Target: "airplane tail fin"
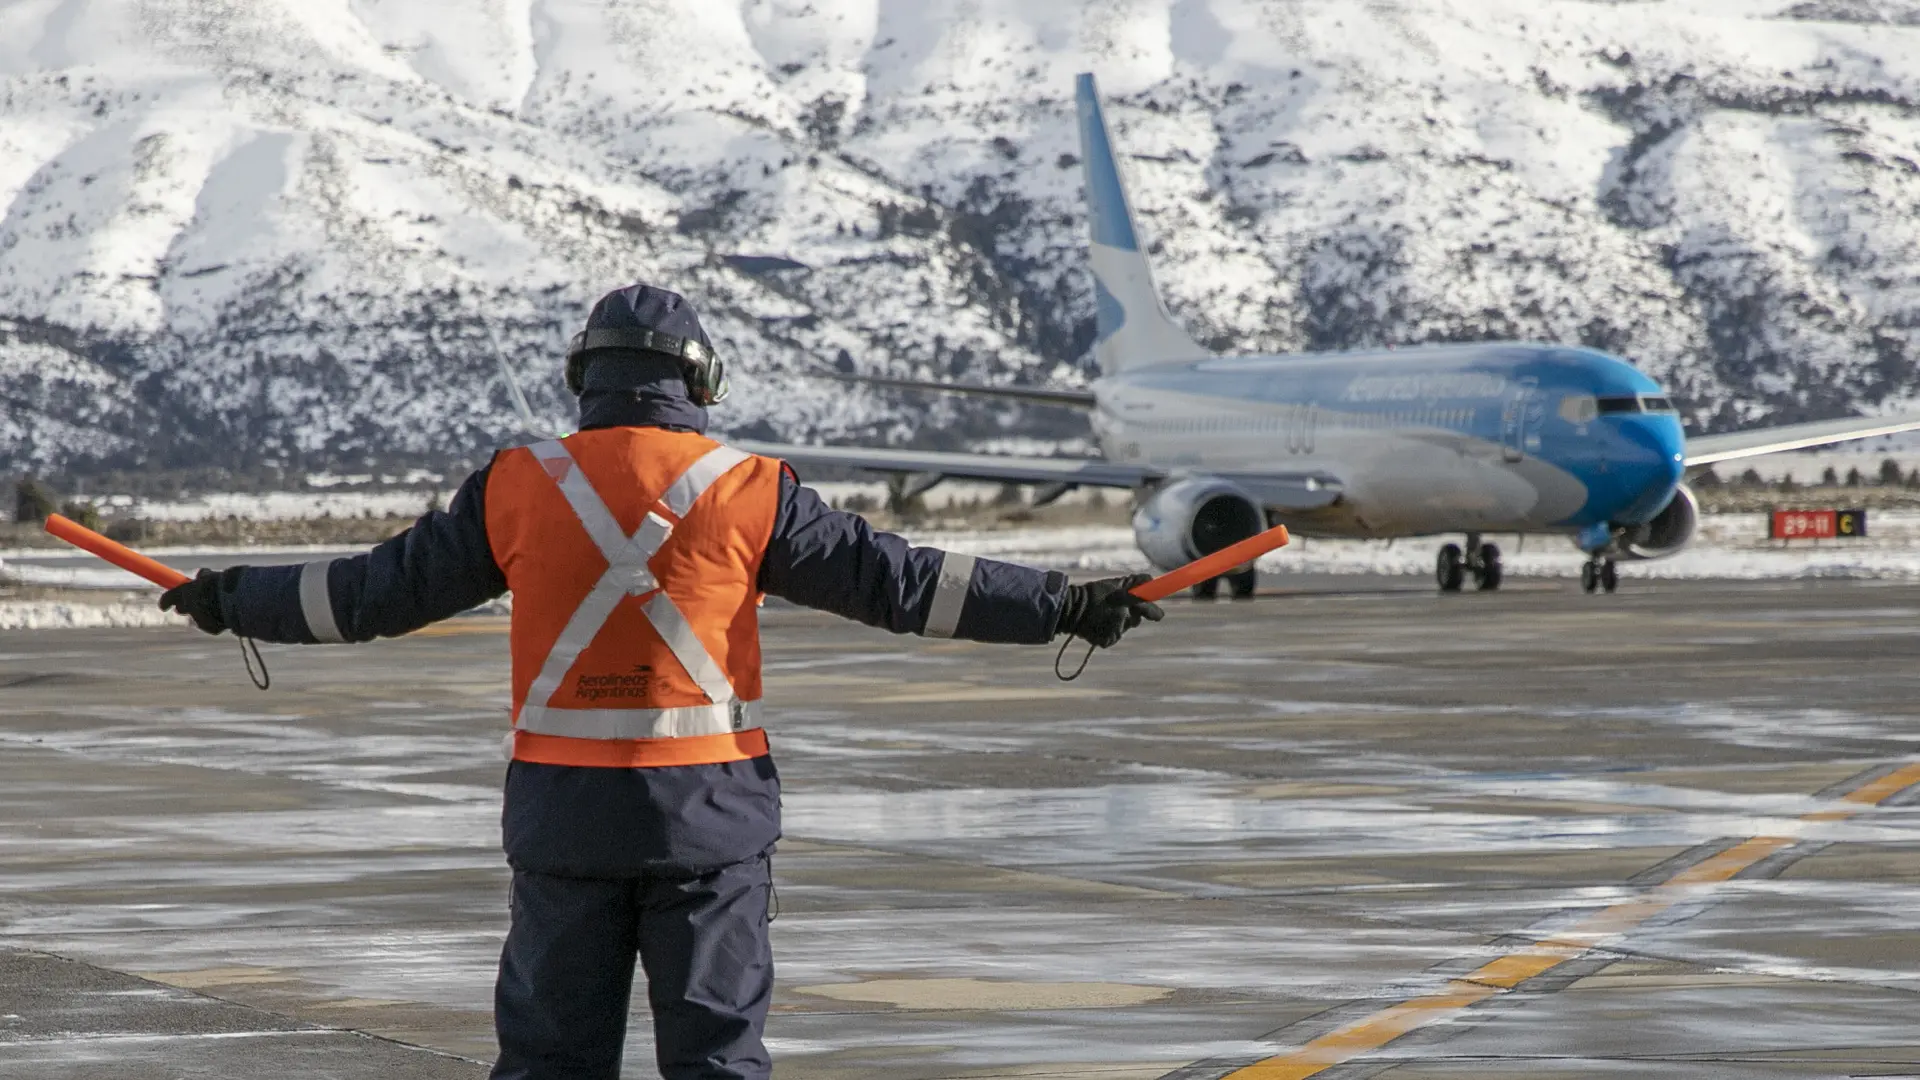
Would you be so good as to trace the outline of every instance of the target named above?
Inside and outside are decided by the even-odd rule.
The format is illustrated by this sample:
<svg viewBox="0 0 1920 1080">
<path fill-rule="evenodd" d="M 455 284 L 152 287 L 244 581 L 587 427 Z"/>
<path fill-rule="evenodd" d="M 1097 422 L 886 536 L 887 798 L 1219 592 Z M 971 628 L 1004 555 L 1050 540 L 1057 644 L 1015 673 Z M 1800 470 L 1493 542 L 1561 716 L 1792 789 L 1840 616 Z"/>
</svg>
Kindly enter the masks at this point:
<svg viewBox="0 0 1920 1080">
<path fill-rule="evenodd" d="M 1091 236 L 1090 260 L 1096 299 L 1096 339 L 1093 353 L 1103 373 L 1108 374 L 1153 363 L 1193 359 L 1210 355 L 1171 318 L 1160 297 L 1141 243 L 1104 119 L 1093 75 L 1080 73 L 1075 83 Z"/>
</svg>

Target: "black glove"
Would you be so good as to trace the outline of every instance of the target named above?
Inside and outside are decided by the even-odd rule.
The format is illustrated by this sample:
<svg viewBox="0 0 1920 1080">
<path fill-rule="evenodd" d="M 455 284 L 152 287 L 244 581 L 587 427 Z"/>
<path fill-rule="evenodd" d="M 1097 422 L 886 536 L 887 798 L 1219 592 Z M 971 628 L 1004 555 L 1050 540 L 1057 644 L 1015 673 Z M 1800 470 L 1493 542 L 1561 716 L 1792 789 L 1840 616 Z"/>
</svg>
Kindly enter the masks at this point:
<svg viewBox="0 0 1920 1080">
<path fill-rule="evenodd" d="M 1068 586 L 1056 632 L 1071 634 L 1102 648 L 1110 647 L 1118 642 L 1125 632 L 1137 626 L 1144 620 L 1158 622 L 1165 616 L 1158 604 L 1131 596 L 1129 590 L 1151 580 L 1151 575 L 1143 573 Z"/>
<path fill-rule="evenodd" d="M 174 611 L 189 618 L 197 628 L 209 634 L 219 634 L 227 630 L 220 597 L 223 584 L 230 578 L 236 585 L 238 573 L 245 568 L 235 567 L 223 572 L 202 568 L 193 580 L 168 590 L 161 595 L 158 606 L 163 610 Z"/>
</svg>

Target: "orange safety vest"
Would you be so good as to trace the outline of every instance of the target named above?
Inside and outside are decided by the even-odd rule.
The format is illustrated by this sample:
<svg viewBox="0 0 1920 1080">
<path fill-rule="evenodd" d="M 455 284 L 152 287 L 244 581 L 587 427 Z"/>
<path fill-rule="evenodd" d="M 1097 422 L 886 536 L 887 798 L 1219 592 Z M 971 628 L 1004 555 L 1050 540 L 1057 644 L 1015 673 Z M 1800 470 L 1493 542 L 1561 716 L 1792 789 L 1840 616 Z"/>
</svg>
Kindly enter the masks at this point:
<svg viewBox="0 0 1920 1080">
<path fill-rule="evenodd" d="M 624 427 L 589 431 L 504 452 L 493 463 L 484 499 L 490 546 L 514 596 L 510 632 L 512 659 L 513 760 L 590 767 L 650 767 L 739 761 L 769 753 L 757 706 L 761 695 L 757 576 L 777 509 L 780 465 L 691 433 Z"/>
</svg>

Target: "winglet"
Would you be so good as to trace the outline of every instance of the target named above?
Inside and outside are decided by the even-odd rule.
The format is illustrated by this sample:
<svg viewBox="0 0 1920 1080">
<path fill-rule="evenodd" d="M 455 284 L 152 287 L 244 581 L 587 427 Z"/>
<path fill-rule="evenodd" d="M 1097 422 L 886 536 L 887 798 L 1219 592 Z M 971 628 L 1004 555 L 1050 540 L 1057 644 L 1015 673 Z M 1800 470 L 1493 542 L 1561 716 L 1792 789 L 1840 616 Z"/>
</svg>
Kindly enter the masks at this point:
<svg viewBox="0 0 1920 1080">
<path fill-rule="evenodd" d="M 1160 297 L 1142 247 L 1092 73 L 1077 76 L 1076 95 L 1091 236 L 1090 260 L 1096 300 L 1096 339 L 1093 353 L 1104 374 L 1153 363 L 1194 359 L 1210 355 L 1171 319 Z"/>
</svg>

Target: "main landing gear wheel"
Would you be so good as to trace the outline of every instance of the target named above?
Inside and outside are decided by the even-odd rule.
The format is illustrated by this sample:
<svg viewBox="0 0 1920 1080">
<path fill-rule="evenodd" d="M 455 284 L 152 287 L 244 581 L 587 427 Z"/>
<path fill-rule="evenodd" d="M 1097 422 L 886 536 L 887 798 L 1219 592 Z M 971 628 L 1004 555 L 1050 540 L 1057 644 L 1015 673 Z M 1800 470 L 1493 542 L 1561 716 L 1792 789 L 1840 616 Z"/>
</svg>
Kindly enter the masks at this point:
<svg viewBox="0 0 1920 1080">
<path fill-rule="evenodd" d="M 1597 590 L 1599 579 L 1598 569 L 1593 561 L 1589 561 L 1582 565 L 1581 576 L 1581 586 L 1583 591 L 1590 594 Z"/>
<path fill-rule="evenodd" d="M 1443 546 L 1439 552 L 1436 565 L 1436 578 L 1440 591 L 1448 593 L 1461 591 L 1465 573 L 1463 553 L 1459 545 L 1450 543 Z"/>
<path fill-rule="evenodd" d="M 1248 567 L 1247 569 L 1227 574 L 1225 578 L 1229 585 L 1232 598 L 1236 600 L 1245 600 L 1253 598 L 1257 590 L 1258 576 L 1256 568 Z"/>
<path fill-rule="evenodd" d="M 1477 587 L 1482 591 L 1494 591 L 1500 588 L 1503 578 L 1503 569 L 1500 550 L 1492 542 L 1480 545 L 1478 563 L 1475 569 Z"/>
<path fill-rule="evenodd" d="M 1217 598 L 1221 579 L 1216 577 L 1198 583 L 1192 586 L 1190 590 L 1191 597 L 1196 600 L 1213 600 Z"/>
<path fill-rule="evenodd" d="M 1614 560 L 1608 558 L 1602 565 L 1599 574 L 1601 586 L 1607 594 L 1615 593 L 1619 585 L 1619 578 L 1616 564 Z"/>
</svg>

